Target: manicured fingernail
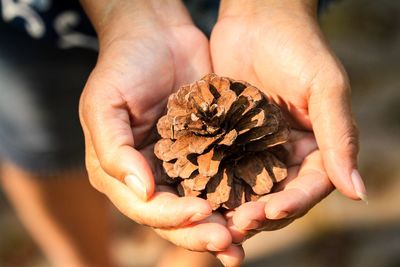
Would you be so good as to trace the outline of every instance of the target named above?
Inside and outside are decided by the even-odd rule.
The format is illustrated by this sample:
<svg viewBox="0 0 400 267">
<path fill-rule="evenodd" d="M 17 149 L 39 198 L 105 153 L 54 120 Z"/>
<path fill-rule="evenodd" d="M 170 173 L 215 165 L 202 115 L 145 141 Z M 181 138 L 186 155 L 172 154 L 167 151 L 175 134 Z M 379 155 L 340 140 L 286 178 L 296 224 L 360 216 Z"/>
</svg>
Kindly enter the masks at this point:
<svg viewBox="0 0 400 267">
<path fill-rule="evenodd" d="M 241 230 L 251 230 L 259 228 L 261 226 L 261 222 L 256 220 L 251 220 L 246 222 L 241 225 L 237 225 L 237 227 Z"/>
<path fill-rule="evenodd" d="M 358 171 L 359 170 L 354 169 L 352 172 L 351 177 L 355 192 L 358 197 L 367 204 L 368 204 L 368 200 L 367 193 L 364 183 Z"/>
<path fill-rule="evenodd" d="M 274 213 L 273 214 L 268 216 L 268 219 L 275 220 L 283 219 L 284 218 L 288 217 L 289 214 L 285 211 L 278 211 Z"/>
<path fill-rule="evenodd" d="M 127 175 L 124 180 L 125 183 L 136 195 L 142 199 L 142 200 L 147 201 L 148 196 L 147 195 L 147 189 L 145 185 L 136 175 L 130 174 L 131 175 Z"/>
<path fill-rule="evenodd" d="M 208 249 L 206 250 L 213 251 L 222 251 L 222 249 L 217 248 L 214 244 L 210 243 L 208 243 L 206 247 Z"/>
<path fill-rule="evenodd" d="M 279 211 L 271 217 L 269 218 L 273 220 L 278 220 L 283 219 L 287 217 L 288 217 L 289 213 L 286 212 L 286 211 L 280 210 L 282 211 Z"/>
<path fill-rule="evenodd" d="M 210 216 L 211 214 L 212 213 L 208 214 L 200 213 L 195 213 L 191 218 L 190 216 L 190 221 L 192 222 L 196 222 L 204 219 Z"/>
<path fill-rule="evenodd" d="M 228 220 L 229 219 L 233 217 L 235 212 L 234 210 L 231 210 L 227 212 L 226 211 L 225 216 Z"/>
</svg>

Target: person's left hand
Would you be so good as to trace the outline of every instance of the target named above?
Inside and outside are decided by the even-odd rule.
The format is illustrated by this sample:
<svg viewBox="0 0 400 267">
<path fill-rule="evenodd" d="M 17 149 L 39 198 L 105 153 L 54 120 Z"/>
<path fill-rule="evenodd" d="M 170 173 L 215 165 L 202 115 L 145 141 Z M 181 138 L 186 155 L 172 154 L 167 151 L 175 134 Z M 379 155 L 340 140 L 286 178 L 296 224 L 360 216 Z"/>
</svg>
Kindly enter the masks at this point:
<svg viewBox="0 0 400 267">
<path fill-rule="evenodd" d="M 261 231 L 273 231 L 285 227 L 296 219 L 306 214 L 310 209 L 324 198 L 333 190 L 333 186 L 330 181 L 323 167 L 321 155 L 314 137 L 312 133 L 303 131 L 292 130 L 289 141 L 284 145 L 290 154 L 287 162 L 288 172 L 288 177 L 281 182 L 274 188 L 274 192 L 261 197 L 258 201 L 248 202 L 238 207 L 235 211 L 227 213 L 228 222 L 228 226 L 231 232 L 234 243 L 240 243 L 257 233 Z"/>
<path fill-rule="evenodd" d="M 333 190 L 332 182 L 338 190 L 351 199 L 360 199 L 366 197 L 365 189 L 357 170 L 356 156 L 358 151 L 357 142 L 357 132 L 354 126 L 351 112 L 349 95 L 350 89 L 345 71 L 328 46 L 318 26 L 316 19 L 316 0 L 284 1 L 236 1 L 222 0 L 218 22 L 214 28 L 210 41 L 213 70 L 220 75 L 245 80 L 259 88 L 274 102 L 282 108 L 290 121 L 292 128 L 301 132 L 293 131 L 288 145 L 292 155 L 289 161 L 289 177 L 278 187 L 281 191 L 262 197 L 259 201 L 247 203 L 227 214 L 231 221 L 231 229 L 235 242 L 241 242 L 250 229 L 274 230 L 283 227 L 304 214 Z"/>
</svg>

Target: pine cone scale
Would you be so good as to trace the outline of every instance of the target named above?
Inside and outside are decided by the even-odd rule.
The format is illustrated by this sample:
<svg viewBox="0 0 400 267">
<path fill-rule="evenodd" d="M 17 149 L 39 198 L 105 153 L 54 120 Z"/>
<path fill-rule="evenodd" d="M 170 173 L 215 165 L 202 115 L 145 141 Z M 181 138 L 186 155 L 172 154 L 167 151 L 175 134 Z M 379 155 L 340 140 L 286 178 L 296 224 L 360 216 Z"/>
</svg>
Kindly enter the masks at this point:
<svg viewBox="0 0 400 267">
<path fill-rule="evenodd" d="M 167 114 L 160 119 L 157 124 L 157 129 L 162 138 L 156 143 L 154 151 L 156 156 L 163 161 L 163 167 L 172 182 L 177 183 L 178 193 L 183 196 L 197 196 L 206 198 L 210 203 L 213 209 L 222 208 L 232 209 L 247 201 L 253 201 L 270 192 L 275 183 L 282 181 L 287 175 L 287 170 L 284 162 L 287 156 L 287 152 L 281 144 L 287 141 L 289 137 L 289 128 L 279 108 L 273 104 L 255 87 L 245 82 L 209 74 L 202 79 L 189 85 L 182 86 L 177 92 L 169 97 Z"/>
<path fill-rule="evenodd" d="M 193 172 L 199 168 L 196 164 L 189 159 L 189 157 L 181 157 L 175 162 L 174 167 L 174 173 L 175 173 L 180 177 L 184 179 L 189 178 Z"/>
<path fill-rule="evenodd" d="M 231 146 L 234 142 L 238 136 L 237 130 L 233 129 L 230 131 L 225 135 L 223 137 L 218 143 L 220 145 Z"/>
<path fill-rule="evenodd" d="M 207 198 L 211 204 L 213 209 L 217 208 L 224 202 L 228 201 L 232 188 L 233 178 L 234 178 L 232 170 L 230 168 L 226 168 L 221 172 L 220 172 L 215 176 L 211 179 L 207 186 Z"/>
<path fill-rule="evenodd" d="M 209 176 L 211 177 L 217 174 L 221 160 L 223 159 L 225 155 L 222 149 L 214 148 L 208 152 L 199 156 L 198 155 L 197 161 L 198 165 L 199 173 L 205 176 Z"/>
<path fill-rule="evenodd" d="M 278 128 L 278 131 L 272 134 L 268 134 L 260 139 L 256 139 L 256 140 L 247 144 L 246 145 L 246 150 L 251 151 L 261 151 L 269 147 L 278 145 L 287 142 L 290 133 L 288 129 L 286 128 Z"/>
<path fill-rule="evenodd" d="M 273 181 L 270 176 L 262 159 L 257 155 L 252 157 L 248 157 L 244 158 L 240 161 L 235 169 L 235 175 L 242 178 L 252 189 L 255 193 L 259 195 L 263 195 L 269 193 L 273 185 Z"/>
</svg>

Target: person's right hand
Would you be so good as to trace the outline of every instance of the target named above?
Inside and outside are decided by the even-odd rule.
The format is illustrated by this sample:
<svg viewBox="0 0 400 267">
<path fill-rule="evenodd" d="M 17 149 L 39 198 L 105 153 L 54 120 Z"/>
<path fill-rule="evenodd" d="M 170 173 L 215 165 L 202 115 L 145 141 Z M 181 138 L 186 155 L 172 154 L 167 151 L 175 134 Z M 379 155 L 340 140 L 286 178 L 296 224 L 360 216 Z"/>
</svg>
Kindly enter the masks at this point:
<svg viewBox="0 0 400 267">
<path fill-rule="evenodd" d="M 154 156 L 153 149 L 156 138 L 155 124 L 164 111 L 168 96 L 179 86 L 196 80 L 211 70 L 208 43 L 207 38 L 194 26 L 182 3 L 169 2 L 166 7 L 155 6 L 144 0 L 144 6 L 140 7 L 140 12 L 127 4 L 120 10 L 107 11 L 109 20 L 107 25 L 94 23 L 100 39 L 100 52 L 97 64 L 90 77 L 83 92 L 80 103 L 80 116 L 85 136 L 86 150 L 86 165 L 91 183 L 99 191 L 105 194 L 122 213 L 138 223 L 156 228 L 159 234 L 173 243 L 191 250 L 216 252 L 217 256 L 228 266 L 236 266 L 243 258 L 243 252 L 241 247 L 232 246 L 231 235 L 225 226 L 226 220 L 218 213 L 213 214 L 210 206 L 206 200 L 192 197 L 179 197 L 166 185 L 158 186 L 162 172 Z M 93 17 L 99 16 L 95 11 Z M 122 8 L 115 5 L 111 8 Z M 90 8 L 90 3 L 85 6 Z"/>
</svg>

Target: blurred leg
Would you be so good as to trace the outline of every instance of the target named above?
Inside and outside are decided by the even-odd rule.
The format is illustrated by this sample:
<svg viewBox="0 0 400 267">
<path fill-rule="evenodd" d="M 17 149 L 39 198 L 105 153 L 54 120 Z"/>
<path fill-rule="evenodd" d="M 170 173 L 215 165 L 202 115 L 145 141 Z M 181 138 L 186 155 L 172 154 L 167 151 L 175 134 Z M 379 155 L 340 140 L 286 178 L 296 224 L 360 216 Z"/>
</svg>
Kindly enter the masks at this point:
<svg viewBox="0 0 400 267">
<path fill-rule="evenodd" d="M 186 267 L 190 266 L 203 267 L 213 267 L 222 266 L 216 258 L 210 254 L 205 252 L 204 253 L 191 251 L 178 247 L 171 245 L 169 249 L 166 251 L 159 261 L 156 267 Z"/>
<path fill-rule="evenodd" d="M 110 234 L 110 218 L 105 198 L 91 187 L 85 174 L 82 170 L 62 174 L 56 177 L 40 177 L 30 174 L 10 163 L 6 162 L 2 166 L 0 178 L 4 190 L 20 219 L 41 248 L 54 267 L 100 267 L 111 266 L 108 249 Z"/>
</svg>

